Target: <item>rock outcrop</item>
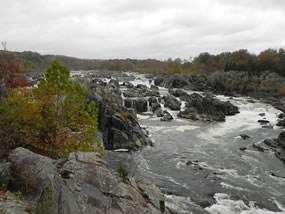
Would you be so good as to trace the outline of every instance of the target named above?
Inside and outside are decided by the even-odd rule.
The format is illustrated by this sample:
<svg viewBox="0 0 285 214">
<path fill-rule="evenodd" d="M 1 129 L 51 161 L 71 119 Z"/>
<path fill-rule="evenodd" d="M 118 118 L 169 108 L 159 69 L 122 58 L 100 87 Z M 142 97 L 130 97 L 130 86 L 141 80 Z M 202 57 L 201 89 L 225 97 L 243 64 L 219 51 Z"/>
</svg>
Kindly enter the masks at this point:
<svg viewBox="0 0 285 214">
<path fill-rule="evenodd" d="M 285 127 L 285 118 L 284 118 L 280 120 L 279 120 L 277 124 L 276 125 L 278 126 Z"/>
<path fill-rule="evenodd" d="M 106 165 L 105 161 L 99 157 L 96 153 L 87 153 L 79 152 L 70 154 L 66 159 L 61 159 L 56 161 L 44 156 L 35 154 L 23 148 L 17 148 L 11 152 L 8 158 L 12 165 L 12 173 L 16 178 L 10 180 L 10 187 L 17 191 L 21 191 L 23 195 L 23 201 L 14 197 L 6 197 L 0 204 L 2 213 L 20 213 L 53 214 L 57 213 L 64 214 L 112 213 L 131 213 L 135 214 L 140 213 L 169 213 L 164 202 L 164 196 L 159 189 L 155 185 L 148 181 L 129 179 L 127 183 L 121 182 L 119 178 L 113 175 Z"/>
<path fill-rule="evenodd" d="M 206 77 L 202 75 L 185 75 L 176 74 L 172 75 L 165 75 L 157 76 L 154 80 L 154 84 L 157 86 L 162 86 L 168 88 L 181 88 L 195 90 L 204 90 L 204 89 L 206 85 Z"/>
<path fill-rule="evenodd" d="M 252 96 L 258 98 L 263 98 L 281 111 L 285 112 L 284 106 L 285 101 L 280 102 L 280 98 L 279 94 L 280 90 L 285 88 L 285 79 L 281 76 L 276 73 L 268 71 L 263 72 L 259 75 L 255 74 L 249 74 L 248 72 L 234 71 L 225 72 L 223 71 L 217 71 L 206 76 L 201 74 L 186 75 L 184 76 L 176 74 L 174 75 L 163 75 L 157 76 L 154 80 L 155 85 L 170 88 L 179 88 L 188 89 L 196 91 L 210 91 L 214 93 L 218 93 L 223 94 L 230 96 L 247 95 Z"/>
<path fill-rule="evenodd" d="M 175 98 L 175 97 L 171 95 L 168 95 L 163 97 L 164 102 L 164 106 L 171 109 L 172 110 L 180 110 L 181 104 L 181 102 Z"/>
<path fill-rule="evenodd" d="M 269 93 L 270 94 L 277 94 L 280 89 L 285 88 L 285 83 L 284 78 L 277 74 L 273 72 L 263 72 L 259 75 L 249 75 L 248 72 L 241 72 L 231 71 L 229 72 L 216 72 L 210 75 L 209 76 L 207 81 L 209 86 L 211 86 L 215 92 L 229 92 L 233 93 L 253 95 Z"/>
<path fill-rule="evenodd" d="M 285 163 L 285 131 L 284 131 L 280 133 L 277 139 L 268 139 L 264 140 L 264 144 L 265 144 L 270 147 L 275 151 L 275 155 L 281 160 Z"/>
<path fill-rule="evenodd" d="M 123 149 L 136 150 L 146 145 L 150 145 L 152 144 L 150 140 L 145 132 L 140 126 L 138 122 L 134 111 L 123 106 L 123 104 L 118 87 L 118 85 L 106 85 L 108 86 L 95 85 L 89 93 L 89 101 L 94 100 L 99 110 L 98 116 L 99 128 L 103 135 L 103 139 L 104 145 L 106 149 Z M 147 101 L 142 99 L 143 103 L 139 102 L 135 103 L 138 111 L 144 111 L 144 108 L 147 108 Z M 129 105 L 133 105 L 130 101 Z M 129 101 L 125 101 L 125 104 Z"/>
<path fill-rule="evenodd" d="M 173 120 L 173 119 L 172 115 L 167 111 L 165 109 L 162 113 L 162 119 L 161 117 L 160 121 L 168 121 Z M 158 117 L 161 115 L 157 115 Z"/>
<path fill-rule="evenodd" d="M 202 96 L 196 93 L 190 95 L 186 94 L 180 95 L 180 99 L 186 102 L 186 106 L 185 110 L 179 112 L 177 116 L 181 117 L 194 120 L 199 120 L 199 119 L 203 120 L 214 121 L 225 121 L 225 116 L 228 115 L 233 115 L 239 113 L 239 109 L 228 101 L 226 103 L 215 98 L 209 94 Z"/>
<path fill-rule="evenodd" d="M 143 85 L 139 85 L 135 88 L 129 88 L 123 92 L 124 96 L 127 97 L 145 97 L 152 96 L 159 97 L 159 92 L 158 90 L 154 88 L 150 89 L 147 86 L 143 87 L 141 86 Z"/>
</svg>

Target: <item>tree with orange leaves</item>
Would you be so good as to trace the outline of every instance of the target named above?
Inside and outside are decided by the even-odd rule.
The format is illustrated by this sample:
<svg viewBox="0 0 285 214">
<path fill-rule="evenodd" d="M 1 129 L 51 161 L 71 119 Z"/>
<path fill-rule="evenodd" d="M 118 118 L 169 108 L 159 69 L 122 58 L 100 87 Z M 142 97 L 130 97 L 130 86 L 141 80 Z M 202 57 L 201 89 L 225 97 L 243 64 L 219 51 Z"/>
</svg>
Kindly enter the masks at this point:
<svg viewBox="0 0 285 214">
<path fill-rule="evenodd" d="M 19 62 L 13 54 L 13 53 L 8 51 L 6 47 L 7 43 L 6 42 L 2 42 L 3 50 L 0 51 L 0 81 L 1 87 L 0 92 L 0 96 L 6 96 L 9 90 L 13 88 L 29 86 L 30 85 L 24 73 L 20 63 Z"/>
<path fill-rule="evenodd" d="M 103 151 L 101 143 L 94 143 L 94 135 L 97 131 L 97 111 L 94 102 L 86 104 L 86 98 L 84 90 L 77 84 L 73 83 L 70 79 L 70 72 L 66 67 L 54 61 L 48 70 L 45 77 L 35 89 L 15 89 L 10 93 L 4 106 L 0 110 L 0 136 L 2 136 L 2 143 L 5 142 L 6 147 L 21 145 L 41 154 L 49 156 L 53 158 L 60 158 L 73 151 L 97 151 L 102 154 Z"/>
</svg>

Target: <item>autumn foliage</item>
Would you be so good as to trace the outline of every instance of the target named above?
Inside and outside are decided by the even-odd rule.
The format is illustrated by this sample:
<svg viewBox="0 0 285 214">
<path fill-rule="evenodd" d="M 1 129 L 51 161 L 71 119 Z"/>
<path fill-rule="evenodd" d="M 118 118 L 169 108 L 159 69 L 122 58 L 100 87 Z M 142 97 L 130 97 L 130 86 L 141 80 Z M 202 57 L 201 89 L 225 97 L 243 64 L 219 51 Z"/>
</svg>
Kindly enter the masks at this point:
<svg viewBox="0 0 285 214">
<path fill-rule="evenodd" d="M 22 68 L 21 64 L 13 54 L 13 53 L 6 50 L 4 50 L 0 52 L 0 77 L 1 83 L 4 87 L 8 89 L 8 90 L 13 88 L 29 86 L 30 85 L 24 73 L 24 69 Z"/>
<path fill-rule="evenodd" d="M 23 88 L 19 88 L 13 89 L 8 97 L 2 105 L 0 109 L 0 135 L 3 149 L 8 149 L 20 145 L 30 149 L 35 152 L 55 158 L 60 158 L 73 151 L 94 151 L 103 152 L 101 143 L 94 143 L 94 135 L 97 131 L 97 111 L 94 102 L 86 104 L 86 96 L 83 89 L 79 85 L 72 82 L 69 77 L 70 73 L 68 69 L 64 66 L 55 61 L 47 71 L 45 78 L 41 81 L 37 87 L 33 89 Z"/>
</svg>

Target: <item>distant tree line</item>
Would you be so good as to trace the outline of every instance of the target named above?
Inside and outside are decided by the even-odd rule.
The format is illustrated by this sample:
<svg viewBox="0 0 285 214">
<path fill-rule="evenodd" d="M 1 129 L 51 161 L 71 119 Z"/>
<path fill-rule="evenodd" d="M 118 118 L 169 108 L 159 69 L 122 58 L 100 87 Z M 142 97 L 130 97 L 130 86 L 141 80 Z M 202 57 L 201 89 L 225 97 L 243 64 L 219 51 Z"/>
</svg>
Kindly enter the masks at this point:
<svg viewBox="0 0 285 214">
<path fill-rule="evenodd" d="M 268 49 L 261 52 L 258 55 L 249 53 L 247 50 L 243 49 L 233 52 L 227 52 L 216 55 L 212 55 L 208 53 L 203 53 L 198 56 L 194 60 L 192 64 L 193 68 L 200 70 L 204 70 L 207 72 L 212 72 L 217 70 L 232 71 L 246 71 L 252 74 L 260 74 L 261 72 L 269 70 L 277 73 L 285 77 L 285 49 L 281 48 L 278 50 L 272 49 Z"/>
<path fill-rule="evenodd" d="M 85 70 L 102 69 L 118 71 L 134 71 L 148 73 L 163 73 L 167 74 L 178 73 L 186 74 L 195 73 L 206 73 L 218 71 L 247 71 L 248 73 L 257 75 L 264 71 L 269 70 L 277 73 L 285 77 L 285 51 L 284 47 L 279 49 L 269 49 L 262 51 L 258 54 L 254 54 L 244 49 L 232 52 L 226 52 L 215 55 L 205 52 L 192 59 L 188 60 L 178 58 L 174 59 L 170 58 L 164 61 L 153 59 L 138 60 L 136 59 L 112 59 L 108 60 L 92 59 L 80 59 L 66 56 L 50 55 L 41 55 L 37 53 L 28 51 L 22 52 L 14 52 L 14 55 L 25 71 L 45 71 L 51 62 L 55 59 L 69 68 L 75 70 Z M 0 54 L 1 58 L 3 54 Z"/>
</svg>

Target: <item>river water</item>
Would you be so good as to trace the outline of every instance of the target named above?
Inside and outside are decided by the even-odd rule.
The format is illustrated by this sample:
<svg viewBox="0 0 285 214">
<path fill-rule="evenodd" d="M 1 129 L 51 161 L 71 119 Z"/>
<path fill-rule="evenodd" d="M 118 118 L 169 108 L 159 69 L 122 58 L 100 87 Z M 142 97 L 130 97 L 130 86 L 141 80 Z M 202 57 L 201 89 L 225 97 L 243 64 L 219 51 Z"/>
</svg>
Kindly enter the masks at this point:
<svg viewBox="0 0 285 214">
<path fill-rule="evenodd" d="M 176 117 L 178 111 L 169 111 L 173 116 L 175 120 L 164 122 L 160 121 L 157 117 L 150 114 L 138 115 L 140 125 L 148 130 L 154 146 L 145 148 L 138 152 L 129 153 L 117 152 L 107 152 L 107 160 L 110 166 L 116 169 L 118 162 L 122 161 L 128 164 L 130 176 L 142 177 L 149 179 L 160 187 L 166 195 L 168 206 L 177 210 L 181 213 L 194 213 L 233 214 L 237 213 L 250 214 L 285 213 L 285 166 L 270 149 L 263 152 L 258 151 L 252 147 L 252 143 L 263 145 L 262 141 L 267 138 L 276 138 L 282 130 L 275 126 L 280 112 L 272 106 L 247 97 L 239 97 L 233 98 L 222 96 L 216 96 L 222 100 L 229 100 L 235 105 L 239 107 L 240 113 L 233 116 L 227 116 L 225 122 L 193 121 Z M 132 84 L 144 84 L 150 86 L 151 82 L 142 75 L 137 75 Z M 263 128 L 257 121 L 264 118 L 269 121 L 273 128 Z M 161 95 L 168 94 L 167 89 L 160 88 Z M 243 140 L 239 134 L 249 135 L 249 139 Z M 247 151 L 240 151 L 240 147 L 247 147 Z M 259 116 L 262 112 L 265 116 Z"/>
</svg>

